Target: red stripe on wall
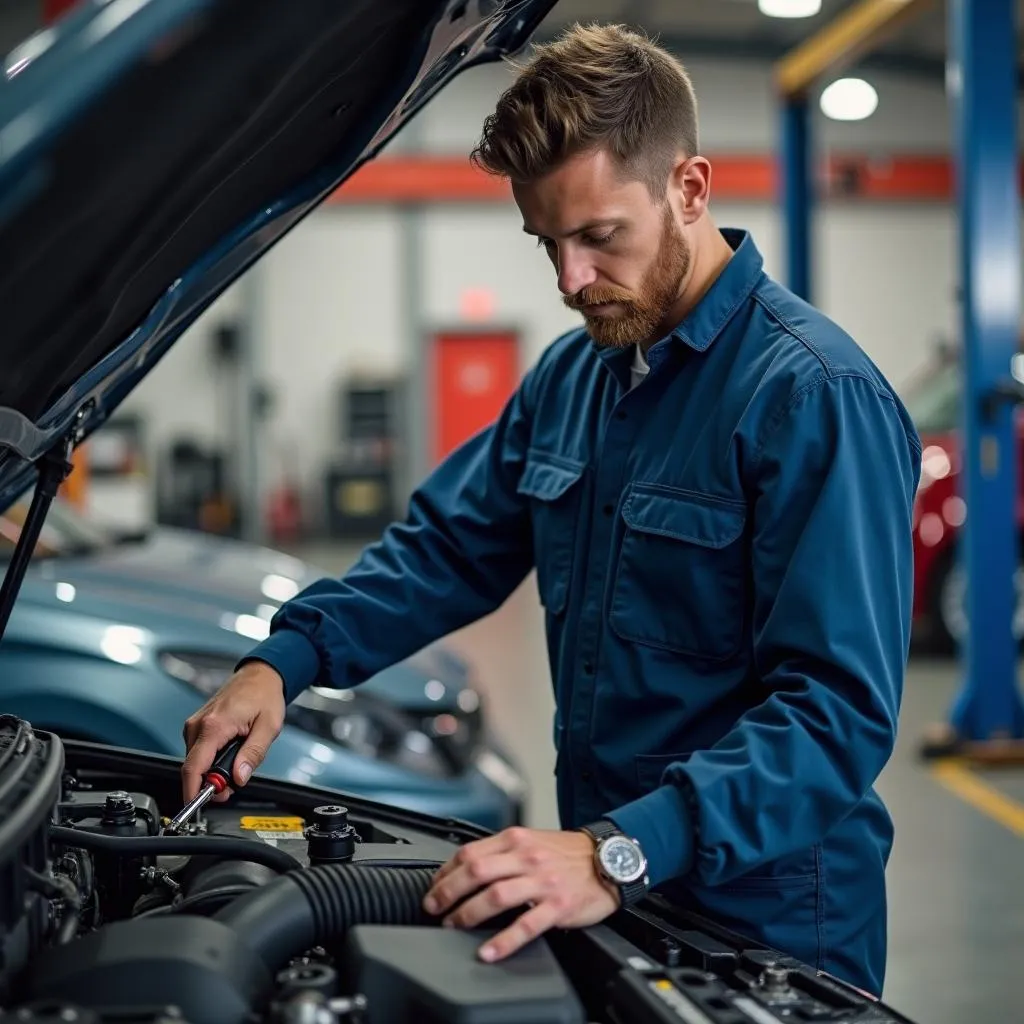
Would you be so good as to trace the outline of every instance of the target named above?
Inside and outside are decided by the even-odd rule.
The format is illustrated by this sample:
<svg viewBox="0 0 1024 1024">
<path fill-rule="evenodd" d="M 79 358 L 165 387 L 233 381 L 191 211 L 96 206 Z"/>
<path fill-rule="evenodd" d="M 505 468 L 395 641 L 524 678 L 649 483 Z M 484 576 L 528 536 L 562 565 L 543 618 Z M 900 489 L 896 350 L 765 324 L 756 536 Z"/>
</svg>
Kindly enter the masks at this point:
<svg viewBox="0 0 1024 1024">
<path fill-rule="evenodd" d="M 330 198 L 329 202 L 440 202 L 447 201 L 470 202 L 502 202 L 511 199 L 510 188 L 505 181 L 480 171 L 465 158 L 412 156 L 404 157 L 380 158 L 364 165 Z"/>
<path fill-rule="evenodd" d="M 490 203 L 510 201 L 511 194 L 507 183 L 478 170 L 464 157 L 382 157 L 363 166 L 353 177 L 327 200 L 333 204 L 388 203 Z M 825 197 L 855 200 L 945 202 L 953 200 L 954 165 L 946 155 L 870 157 L 859 154 L 836 154 L 823 161 L 818 168 L 820 193 Z M 774 156 L 725 154 L 708 156 L 712 166 L 712 195 L 715 200 L 776 201 L 778 169 Z"/>
</svg>

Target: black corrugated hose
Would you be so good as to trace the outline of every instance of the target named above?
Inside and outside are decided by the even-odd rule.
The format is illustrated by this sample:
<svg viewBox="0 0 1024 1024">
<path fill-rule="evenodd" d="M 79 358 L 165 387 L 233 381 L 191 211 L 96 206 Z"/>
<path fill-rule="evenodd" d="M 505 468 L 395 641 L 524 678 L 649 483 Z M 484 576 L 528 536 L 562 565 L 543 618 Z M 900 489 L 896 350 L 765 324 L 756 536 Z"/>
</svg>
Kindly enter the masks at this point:
<svg viewBox="0 0 1024 1024">
<path fill-rule="evenodd" d="M 306 950 L 341 936 L 350 928 L 359 924 L 409 925 L 437 923 L 422 910 L 422 902 L 431 884 L 437 868 L 382 866 L 345 863 L 318 866 L 289 874 L 234 901 L 213 916 L 243 936 L 246 944 L 260 955 L 271 971 L 275 972 Z"/>
</svg>

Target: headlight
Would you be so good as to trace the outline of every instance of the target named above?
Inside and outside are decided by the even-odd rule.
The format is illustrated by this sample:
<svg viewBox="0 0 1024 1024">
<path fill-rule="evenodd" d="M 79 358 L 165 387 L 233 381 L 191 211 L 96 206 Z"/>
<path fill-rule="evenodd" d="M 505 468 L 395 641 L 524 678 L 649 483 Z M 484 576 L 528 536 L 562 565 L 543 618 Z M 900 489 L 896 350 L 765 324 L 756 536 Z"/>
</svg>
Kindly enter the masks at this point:
<svg viewBox="0 0 1024 1024">
<path fill-rule="evenodd" d="M 159 656 L 160 666 L 171 676 L 191 686 L 206 696 L 211 696 L 219 690 L 233 674 L 238 659 L 216 654 L 193 652 L 176 652 L 164 651 Z"/>
<path fill-rule="evenodd" d="M 447 758 L 461 770 L 465 770 L 472 762 L 473 756 L 484 742 L 484 716 L 482 699 L 478 691 L 468 687 L 458 693 L 455 707 L 444 712 L 422 705 L 408 711 L 419 721 L 421 730 L 433 739 L 442 750 Z"/>
<path fill-rule="evenodd" d="M 373 696 L 350 690 L 335 691 L 312 687 L 298 696 L 286 712 L 286 722 L 362 756 L 379 760 L 434 778 L 451 777 L 453 768 L 433 739 L 420 728 L 418 723 L 398 708 Z"/>
</svg>

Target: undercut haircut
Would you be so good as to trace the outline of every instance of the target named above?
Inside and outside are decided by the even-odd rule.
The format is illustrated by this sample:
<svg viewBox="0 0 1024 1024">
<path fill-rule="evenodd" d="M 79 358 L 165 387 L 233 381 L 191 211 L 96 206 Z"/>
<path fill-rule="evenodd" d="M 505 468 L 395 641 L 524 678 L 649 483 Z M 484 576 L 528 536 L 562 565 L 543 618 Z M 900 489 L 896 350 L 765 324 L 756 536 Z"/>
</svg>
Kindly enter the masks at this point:
<svg viewBox="0 0 1024 1024">
<path fill-rule="evenodd" d="M 554 41 L 536 46 L 529 60 L 518 68 L 516 80 L 501 95 L 493 113 L 485 119 L 481 139 L 470 156 L 473 163 L 485 171 L 518 184 L 536 181 L 579 152 L 606 150 L 626 177 L 643 182 L 655 200 L 663 198 L 671 168 L 679 156 L 698 156 L 697 102 L 689 75 L 680 61 L 645 35 L 621 25 L 576 25 Z"/>
</svg>

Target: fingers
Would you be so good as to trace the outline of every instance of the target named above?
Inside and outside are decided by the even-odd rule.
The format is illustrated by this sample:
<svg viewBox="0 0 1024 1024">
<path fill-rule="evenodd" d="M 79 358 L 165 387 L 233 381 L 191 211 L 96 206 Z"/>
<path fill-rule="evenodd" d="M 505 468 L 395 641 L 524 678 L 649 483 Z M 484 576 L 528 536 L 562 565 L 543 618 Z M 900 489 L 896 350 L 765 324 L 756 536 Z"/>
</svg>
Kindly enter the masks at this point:
<svg viewBox="0 0 1024 1024">
<path fill-rule="evenodd" d="M 424 910 L 435 915 L 442 915 L 465 897 L 491 882 L 521 874 L 524 865 L 521 858 L 515 853 L 503 853 L 487 855 L 486 851 L 472 851 L 468 845 L 448 863 L 447 867 L 454 865 L 442 878 L 440 871 L 436 874 L 432 885 L 424 900 Z"/>
<path fill-rule="evenodd" d="M 556 925 L 561 911 L 561 906 L 556 900 L 549 898 L 521 915 L 509 926 L 480 948 L 479 955 L 485 961 L 492 962 L 506 958 Z"/>
<path fill-rule="evenodd" d="M 212 764 L 217 752 L 237 736 L 248 737 L 235 759 L 233 781 L 236 786 L 244 786 L 254 770 L 261 764 L 283 725 L 285 714 L 283 683 L 279 674 L 268 665 L 251 661 L 238 671 L 204 707 L 186 721 L 183 732 L 187 753 L 182 769 L 182 787 L 185 800 L 191 800 L 200 790 L 203 776 Z M 230 797 L 230 789 L 217 795 L 214 800 L 223 801 Z"/>
<path fill-rule="evenodd" d="M 183 798 L 186 803 L 198 794 L 205 773 L 211 765 L 219 749 L 238 733 L 224 734 L 224 730 L 212 725 L 210 720 L 206 720 L 205 726 L 194 741 L 188 752 L 182 767 Z"/>
<path fill-rule="evenodd" d="M 252 773 L 259 767 L 280 731 L 281 725 L 274 721 L 269 714 L 261 712 L 254 722 L 247 739 L 235 759 L 233 774 L 234 779 L 239 786 L 244 786 L 248 781 Z"/>
<path fill-rule="evenodd" d="M 479 955 L 486 960 L 502 960 L 553 926 L 577 927 L 595 924 L 614 912 L 619 903 L 618 894 L 599 877 L 594 864 L 592 840 L 583 833 L 572 831 L 549 831 L 514 828 L 463 847 L 438 873 L 424 900 L 424 909 L 430 914 L 446 914 L 444 925 L 469 929 L 508 911 L 530 906 L 482 948 Z"/>
<path fill-rule="evenodd" d="M 186 750 L 187 752 L 198 739 L 201 727 L 201 719 L 198 715 L 194 715 L 185 722 L 183 729 L 183 738 Z"/>
<path fill-rule="evenodd" d="M 460 849 L 458 853 L 442 866 L 435 875 L 435 881 L 439 881 L 460 867 L 474 860 L 480 859 L 515 848 L 520 839 L 520 834 L 526 830 L 516 827 L 511 827 L 491 836 L 470 843 Z"/>
<path fill-rule="evenodd" d="M 506 877 L 491 884 L 454 910 L 443 922 L 446 927 L 472 928 L 506 911 L 522 906 L 532 901 L 540 901 L 544 895 L 544 884 L 542 880 L 530 875 L 520 875 L 515 877 Z"/>
</svg>

